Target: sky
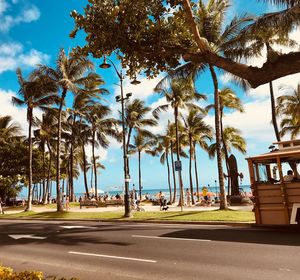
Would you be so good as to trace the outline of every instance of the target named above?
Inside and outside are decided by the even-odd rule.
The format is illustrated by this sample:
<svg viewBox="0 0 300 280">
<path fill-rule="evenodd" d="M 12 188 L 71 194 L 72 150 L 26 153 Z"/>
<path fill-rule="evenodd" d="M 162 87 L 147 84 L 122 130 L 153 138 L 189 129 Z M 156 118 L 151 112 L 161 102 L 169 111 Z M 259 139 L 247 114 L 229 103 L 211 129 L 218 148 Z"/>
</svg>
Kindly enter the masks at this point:
<svg viewBox="0 0 300 280">
<path fill-rule="evenodd" d="M 19 87 L 17 81 L 15 71 L 17 67 L 21 68 L 25 76 L 32 71 L 37 64 L 46 64 L 53 67 L 60 48 L 64 48 L 67 51 L 78 45 L 84 45 L 84 39 L 82 34 L 75 39 L 69 38 L 69 34 L 74 26 L 73 20 L 69 15 L 72 10 L 82 11 L 87 1 L 70 0 L 66 1 L 56 0 L 0 0 L 0 97 L 1 115 L 10 115 L 24 128 L 24 134 L 27 133 L 26 109 L 13 107 L 11 103 L 11 97 L 17 93 Z M 226 74 L 219 72 L 220 89 L 230 86 L 235 90 L 244 103 L 245 113 L 227 111 L 224 118 L 225 125 L 233 126 L 241 130 L 243 136 L 247 142 L 247 155 L 241 155 L 237 151 L 233 151 L 238 160 L 239 172 L 243 172 L 244 176 L 243 184 L 249 185 L 249 178 L 246 157 L 266 152 L 270 144 L 275 141 L 274 133 L 272 129 L 268 85 L 264 85 L 245 92 L 230 83 Z M 123 166 L 121 146 L 115 141 L 111 141 L 110 149 L 106 150 L 101 150 L 97 152 L 106 168 L 100 175 L 98 188 L 106 191 L 119 190 L 123 184 Z M 167 188 L 166 166 L 160 164 L 159 159 L 146 155 L 142 155 L 142 184 L 144 189 L 162 189 Z M 153 93 L 153 89 L 163 75 L 149 81 L 146 77 L 138 76 L 141 84 L 137 86 L 130 85 L 130 81 L 126 80 L 124 86 L 125 93 L 129 92 L 133 94 L 132 98 L 138 98 L 144 100 L 148 106 L 155 108 L 160 104 L 164 104 L 164 100 L 157 95 Z M 98 59 L 94 60 L 96 72 L 101 75 L 106 82 L 105 86 L 110 92 L 107 102 L 116 117 L 121 104 L 115 102 L 115 96 L 119 94 L 118 78 L 113 69 L 103 70 L 98 67 L 102 61 Z M 198 150 L 199 184 L 214 186 L 217 179 L 217 165 L 216 160 L 210 160 L 205 152 Z M 275 6 L 259 3 L 255 0 L 234 0 L 227 19 L 239 14 L 248 13 L 257 14 L 275 10 Z M 198 92 L 207 94 L 209 103 L 213 101 L 213 85 L 209 74 L 205 72 L 196 83 Z M 281 95 L 284 86 L 290 86 L 295 88 L 299 80 L 300 75 L 296 74 L 279 79 L 274 82 L 275 96 Z M 136 156 L 131 156 L 130 162 L 131 170 L 131 178 L 130 188 L 133 184 L 138 185 L 138 168 Z M 151 130 L 156 133 L 163 133 L 168 120 L 173 120 L 171 111 L 162 114 L 159 126 Z M 183 171 L 184 185 L 188 187 L 188 161 L 183 159 Z M 75 184 L 77 194 L 84 191 L 83 178 L 81 175 Z M 260 66 L 264 61 L 264 57 L 259 57 L 251 60 L 249 64 Z M 295 29 L 291 35 L 296 41 L 300 36 L 300 31 Z M 206 122 L 213 125 L 214 120 L 212 115 L 207 115 Z M 70 92 L 67 98 L 69 104 L 72 100 L 72 95 Z M 280 47 L 281 52 L 289 52 L 290 50 Z M 119 63 L 112 57 L 119 69 Z M 36 111 L 36 115 L 40 116 L 42 112 Z M 91 149 L 87 148 L 90 156 Z"/>
</svg>

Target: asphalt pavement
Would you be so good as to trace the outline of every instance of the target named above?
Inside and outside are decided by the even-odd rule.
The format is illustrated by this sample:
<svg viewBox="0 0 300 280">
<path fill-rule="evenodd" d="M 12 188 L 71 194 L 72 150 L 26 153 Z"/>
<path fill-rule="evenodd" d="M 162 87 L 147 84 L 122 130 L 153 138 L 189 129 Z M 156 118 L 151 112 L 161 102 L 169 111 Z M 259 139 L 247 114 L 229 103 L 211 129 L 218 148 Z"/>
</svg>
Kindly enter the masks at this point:
<svg viewBox="0 0 300 280">
<path fill-rule="evenodd" d="M 279 279 L 300 280 L 300 268 L 299 264 L 300 256 L 300 228 L 253 228 L 249 226 L 241 226 L 237 227 L 212 225 L 189 225 L 114 223 L 91 221 L 81 222 L 0 220 L 0 264 L 13 267 L 17 271 L 28 269 L 43 271 L 46 277 L 62 276 L 83 279 L 119 280 L 140 279 L 198 279 L 267 279 Z"/>
</svg>

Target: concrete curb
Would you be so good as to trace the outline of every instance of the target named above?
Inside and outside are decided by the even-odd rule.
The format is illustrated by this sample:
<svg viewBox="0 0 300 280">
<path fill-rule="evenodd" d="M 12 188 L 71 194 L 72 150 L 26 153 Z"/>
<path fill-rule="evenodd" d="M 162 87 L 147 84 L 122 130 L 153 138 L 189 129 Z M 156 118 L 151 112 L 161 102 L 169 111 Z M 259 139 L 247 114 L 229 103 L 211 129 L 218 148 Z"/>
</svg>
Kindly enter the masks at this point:
<svg viewBox="0 0 300 280">
<path fill-rule="evenodd" d="M 221 222 L 215 221 L 182 221 L 160 220 L 140 220 L 118 219 L 97 219 L 93 218 L 89 219 L 66 219 L 54 218 L 50 219 L 40 218 L 0 218 L 0 222 L 2 220 L 16 220 L 23 221 L 21 220 L 32 221 L 65 221 L 70 222 L 74 221 L 81 222 L 85 222 L 90 221 L 118 223 L 147 224 L 166 224 L 189 225 L 222 225 L 235 227 L 241 226 L 250 227 L 255 226 L 255 223 L 251 222 L 233 222 L 219 221 Z"/>
</svg>

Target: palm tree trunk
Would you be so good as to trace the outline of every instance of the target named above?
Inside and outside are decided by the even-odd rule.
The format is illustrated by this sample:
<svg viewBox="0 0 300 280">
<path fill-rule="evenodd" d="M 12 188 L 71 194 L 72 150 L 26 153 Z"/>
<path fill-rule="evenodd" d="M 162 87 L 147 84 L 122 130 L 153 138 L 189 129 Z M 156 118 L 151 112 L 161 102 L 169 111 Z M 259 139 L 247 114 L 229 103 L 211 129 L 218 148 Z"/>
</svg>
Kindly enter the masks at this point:
<svg viewBox="0 0 300 280">
<path fill-rule="evenodd" d="M 28 203 L 25 211 L 31 211 L 32 209 L 32 139 L 31 135 L 32 123 L 33 110 L 30 108 L 28 108 L 28 116 L 29 126 L 28 130 L 29 152 L 29 169 L 28 174 L 29 178 L 28 193 Z"/>
<path fill-rule="evenodd" d="M 97 185 L 97 170 L 95 154 L 95 140 L 96 132 L 94 127 L 93 130 L 93 134 L 92 138 L 93 136 L 92 143 L 92 149 L 93 165 L 94 173 L 95 195 L 97 200 L 98 200 Z"/>
<path fill-rule="evenodd" d="M 83 165 L 84 179 L 85 189 L 87 198 L 89 198 L 88 184 L 87 179 L 87 175 L 86 168 L 87 170 L 86 163 L 86 159 L 85 146 L 83 142 L 82 144 L 83 160 Z"/>
<path fill-rule="evenodd" d="M 76 119 L 76 114 L 74 114 L 73 119 L 73 124 L 71 128 L 72 129 L 71 136 L 71 141 L 70 158 L 70 177 L 69 175 L 70 182 L 69 180 L 70 188 L 70 200 L 72 203 L 75 199 L 74 194 L 74 181 L 73 183 L 74 174 L 73 170 L 74 164 L 74 130 L 73 126 L 75 125 Z"/>
<path fill-rule="evenodd" d="M 56 169 L 56 190 L 57 196 L 56 200 L 57 204 L 57 210 L 58 212 L 62 212 L 63 210 L 61 193 L 60 182 L 61 177 L 60 170 L 60 153 L 62 125 L 61 124 L 62 111 L 63 105 L 67 92 L 66 88 L 65 90 L 64 88 L 63 90 L 60 102 L 58 116 L 58 129 L 57 146 L 57 150 Z"/>
<path fill-rule="evenodd" d="M 231 191 L 230 192 L 232 184 L 230 168 L 229 167 L 229 160 L 228 151 L 225 140 L 224 136 L 223 121 L 222 117 L 223 113 L 223 111 L 221 108 L 220 117 L 220 122 L 221 132 L 221 136 L 224 152 L 225 157 L 225 161 L 227 172 L 228 184 L 227 188 L 228 186 L 227 194 L 230 195 Z"/>
<path fill-rule="evenodd" d="M 194 168 L 196 180 L 196 185 L 197 197 L 197 201 L 200 201 L 199 188 L 198 172 L 197 167 L 197 162 L 196 151 L 196 147 L 195 143 L 193 143 L 194 149 Z"/>
<path fill-rule="evenodd" d="M 175 121 L 176 133 L 176 146 L 177 162 L 180 162 L 180 150 L 179 135 L 178 118 L 178 107 L 175 107 L 174 110 Z M 180 169 L 178 172 L 179 185 L 180 189 L 180 200 L 179 204 L 181 207 L 181 211 L 183 211 L 183 190 L 182 177 L 182 173 Z"/>
<path fill-rule="evenodd" d="M 189 167 L 189 172 L 190 186 L 191 200 L 193 205 L 195 204 L 193 192 L 193 186 L 192 171 L 192 167 L 193 151 L 193 146 L 191 137 L 189 137 L 190 150 Z"/>
<path fill-rule="evenodd" d="M 139 176 L 139 195 L 141 201 L 142 199 L 142 186 L 141 175 L 142 177 L 141 172 L 141 152 L 139 149 L 138 154 L 138 160 Z"/>
<path fill-rule="evenodd" d="M 271 105 L 272 118 L 272 122 L 274 129 L 275 135 L 278 142 L 282 141 L 281 140 L 281 138 L 279 132 L 276 116 L 275 107 L 276 107 L 275 102 L 273 87 L 272 80 L 269 84 L 270 91 Z"/>
<path fill-rule="evenodd" d="M 213 81 L 214 85 L 214 93 L 215 115 L 215 119 L 216 141 L 216 151 L 217 157 L 218 175 L 220 191 L 221 196 L 220 199 L 220 209 L 228 209 L 228 207 L 224 182 L 223 172 L 222 161 L 222 157 L 221 144 L 222 142 L 220 124 L 220 108 L 219 95 L 218 82 L 216 74 L 213 67 L 214 66 L 209 66 Z"/>
<path fill-rule="evenodd" d="M 47 182 L 47 192 L 48 202 L 49 204 L 50 192 L 51 194 L 50 189 L 51 173 L 52 161 L 52 153 L 51 148 L 49 142 L 50 141 L 47 141 L 47 145 L 49 153 L 49 163 L 48 167 Z"/>
<path fill-rule="evenodd" d="M 45 143 L 44 141 L 42 146 L 43 162 L 43 196 L 42 203 L 45 204 L 47 203 L 46 186 L 46 171 L 45 154 Z"/>
<path fill-rule="evenodd" d="M 126 145 L 126 153 L 127 159 L 126 157 L 127 163 L 127 173 L 129 176 L 130 172 L 129 159 L 128 153 L 130 142 L 132 132 L 132 128 L 130 127 L 129 129 L 127 142 Z"/>
<path fill-rule="evenodd" d="M 172 203 L 172 191 L 170 177 L 170 170 L 169 161 L 169 157 L 168 159 L 169 155 L 167 151 L 166 152 L 166 160 L 167 166 L 168 178 L 168 182 L 169 192 L 170 196 L 169 203 Z"/>
<path fill-rule="evenodd" d="M 171 153 L 172 169 L 173 180 L 174 188 L 174 193 L 172 203 L 175 203 L 176 201 L 177 186 L 176 182 L 175 171 L 174 159 L 173 150 L 173 145 L 171 142 Z"/>
</svg>

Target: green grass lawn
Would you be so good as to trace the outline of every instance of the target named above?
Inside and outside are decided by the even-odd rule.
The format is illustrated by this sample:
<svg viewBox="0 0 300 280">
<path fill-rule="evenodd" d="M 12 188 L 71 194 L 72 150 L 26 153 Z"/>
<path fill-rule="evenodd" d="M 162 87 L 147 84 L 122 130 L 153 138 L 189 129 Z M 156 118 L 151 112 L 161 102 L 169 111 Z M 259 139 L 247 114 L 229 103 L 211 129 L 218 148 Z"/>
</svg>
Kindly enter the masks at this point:
<svg viewBox="0 0 300 280">
<path fill-rule="evenodd" d="M 153 221 L 158 221 L 162 220 L 173 221 L 206 221 L 245 222 L 254 222 L 254 213 L 245 211 L 225 210 L 214 210 L 212 211 L 188 211 L 180 212 L 182 211 L 170 212 L 133 212 L 133 216 L 128 220 Z M 123 217 L 124 211 L 120 211 L 116 212 L 86 212 L 88 213 L 80 212 L 64 212 L 60 213 L 54 212 L 44 212 L 40 213 L 32 212 L 23 212 L 16 214 L 10 214 L 0 215 L 0 218 L 30 218 L 59 219 L 124 219 Z"/>
</svg>

